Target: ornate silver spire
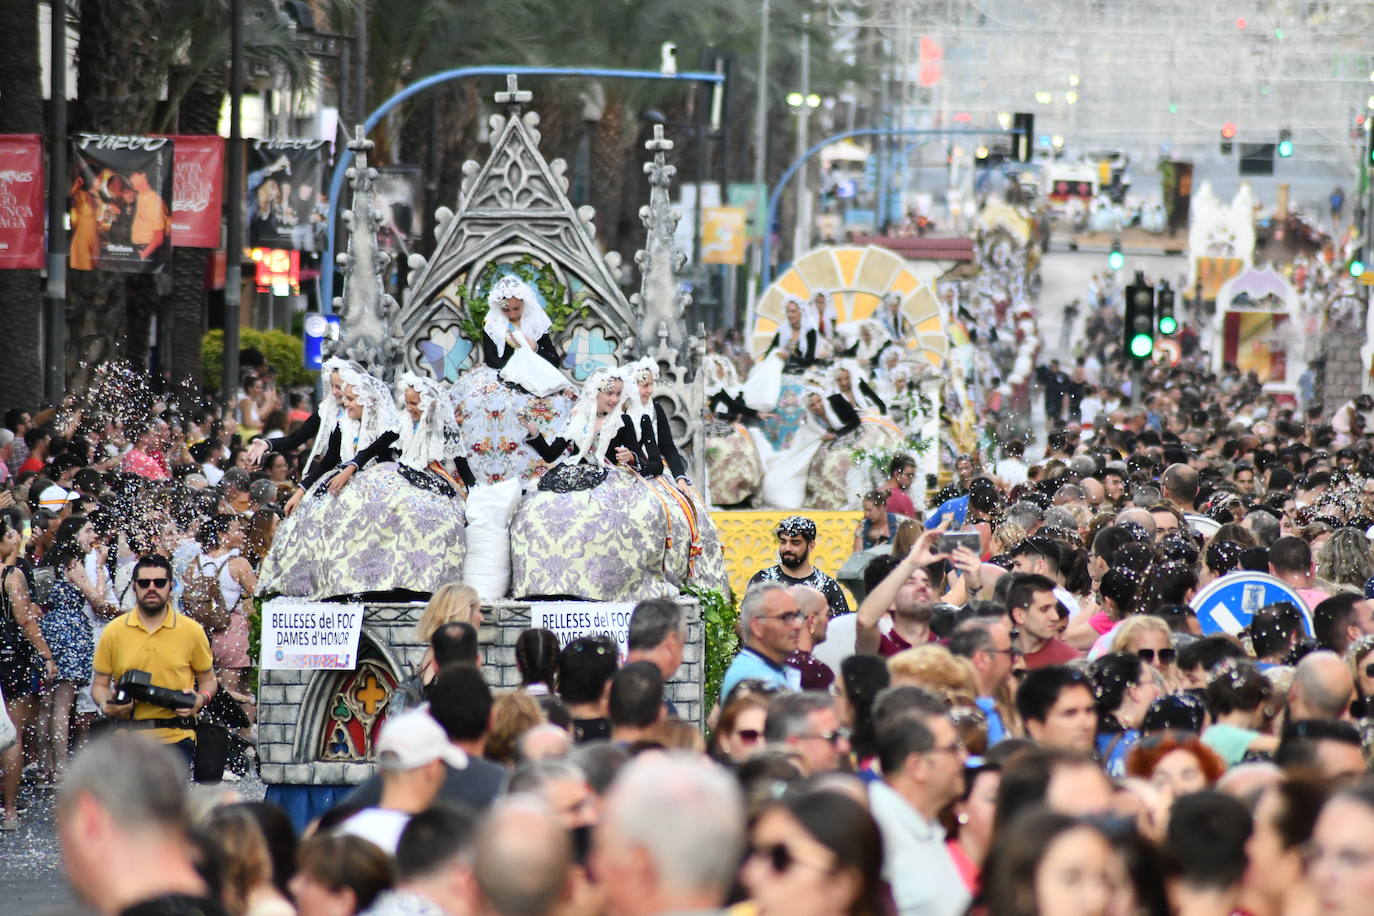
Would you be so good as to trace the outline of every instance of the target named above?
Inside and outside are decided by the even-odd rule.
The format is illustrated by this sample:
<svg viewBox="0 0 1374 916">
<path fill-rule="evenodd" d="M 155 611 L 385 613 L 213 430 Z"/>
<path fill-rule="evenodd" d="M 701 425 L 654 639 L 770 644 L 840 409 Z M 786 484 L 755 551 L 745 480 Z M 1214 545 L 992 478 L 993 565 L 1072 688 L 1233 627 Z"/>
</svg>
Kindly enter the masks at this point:
<svg viewBox="0 0 1374 916">
<path fill-rule="evenodd" d="M 374 147 L 360 124 L 348 146 L 356 156 L 347 174 L 353 193 L 351 208 L 343 213 L 343 219 L 349 230 L 348 250 L 337 258 L 343 274 L 342 296 L 333 300 L 334 310 L 341 318 L 339 339 L 328 348 L 327 356 L 340 356 L 355 360 L 371 373 L 390 383 L 395 372 L 398 345 L 391 325 L 398 312 L 397 302 L 385 289 L 385 274 L 392 257 L 378 246 L 377 233 L 383 219 L 375 207 L 374 187 L 377 171 L 367 165 L 367 151 Z"/>
<path fill-rule="evenodd" d="M 653 138 L 644 144 L 654 158 L 643 166 L 650 183 L 649 204 L 640 208 L 639 215 L 647 230 L 646 247 L 635 254 L 635 261 L 641 271 L 641 291 L 631 296 L 630 301 L 637 313 L 638 327 L 636 346 L 639 355 L 659 355 L 651 351 L 664 347 L 674 350 L 685 365 L 691 357 L 684 349 L 683 315 L 691 300 L 690 294 L 681 289 L 677 275 L 686 263 L 686 255 L 675 247 L 674 235 L 680 216 L 672 207 L 669 190 L 676 168 L 666 163 L 665 153 L 673 148 L 673 142 L 664 138 L 662 125 L 655 124 Z"/>
</svg>

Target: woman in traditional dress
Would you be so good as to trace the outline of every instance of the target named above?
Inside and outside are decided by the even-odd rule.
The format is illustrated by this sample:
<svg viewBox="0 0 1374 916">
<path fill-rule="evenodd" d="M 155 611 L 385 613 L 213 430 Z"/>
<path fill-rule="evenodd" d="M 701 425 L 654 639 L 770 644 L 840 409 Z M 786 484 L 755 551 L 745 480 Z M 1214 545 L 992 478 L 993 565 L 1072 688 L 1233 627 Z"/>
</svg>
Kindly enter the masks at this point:
<svg viewBox="0 0 1374 916">
<path fill-rule="evenodd" d="M 709 410 L 705 426 L 706 469 L 709 500 L 716 506 L 735 506 L 756 495 L 761 484 L 764 470 L 759 451 L 745 424 L 756 425 L 762 416 L 745 403 L 735 367 L 729 359 L 717 354 L 708 354 L 705 359 L 706 392 Z"/>
<path fill-rule="evenodd" d="M 328 515 L 331 503 L 359 470 L 386 453 L 397 438 L 398 419 L 394 402 L 385 382 L 349 366 L 339 368 L 343 410 L 317 457 L 313 451 L 311 464 L 285 508 L 287 516 L 277 529 L 272 548 L 259 571 L 259 594 L 324 597 L 330 565 L 324 555 L 331 551 L 361 550 L 367 546 L 346 529 L 333 527 Z M 315 442 L 318 450 L 322 434 Z"/>
<path fill-rule="evenodd" d="M 250 466 L 256 466 L 268 452 L 287 454 L 313 440 L 312 449 L 302 467 L 303 476 L 308 476 L 315 470 L 314 466 L 329 448 L 329 442 L 343 414 L 343 379 L 341 370 L 348 369 L 360 374 L 364 371 L 355 361 L 335 357 L 325 361 L 322 368 L 328 386 L 315 412 L 293 432 L 278 438 L 255 438 L 247 450 Z"/>
<path fill-rule="evenodd" d="M 899 429 L 883 416 L 886 406 L 861 376 L 852 361 L 843 361 L 832 369 L 829 388 L 822 399 L 813 396 L 810 406 L 818 420 L 825 428 L 824 443 L 814 457 L 809 474 L 807 506 L 822 509 L 858 508 L 861 493 L 871 488 L 863 470 L 854 463 L 854 451 L 861 449 L 869 451 L 891 448 L 901 438 Z"/>
<path fill-rule="evenodd" d="M 744 393 L 749 406 L 757 410 L 771 412 L 774 416 L 764 424 L 765 437 L 772 450 L 784 451 L 789 448 L 802 424 L 806 411 L 803 401 L 803 374 L 817 363 L 822 343 L 819 328 L 819 318 L 812 306 L 791 299 L 785 305 L 785 322 L 781 325 L 759 363 L 752 370 Z M 777 395 L 773 405 L 750 399 L 750 390 L 765 378 L 772 378 Z"/>
<path fill-rule="evenodd" d="M 718 534 L 688 475 L 688 468 L 674 441 L 670 424 L 662 405 L 655 400 L 655 390 L 658 374 L 658 361 L 646 357 L 627 367 L 627 408 L 624 422 L 632 434 L 637 433 L 637 460 L 635 467 L 664 505 L 665 516 L 672 519 L 672 539 L 689 547 L 687 578 L 709 587 L 718 587 L 728 580 Z M 685 523 L 685 530 L 679 532 L 680 523 Z M 681 509 L 681 518 L 675 510 Z"/>
<path fill-rule="evenodd" d="M 897 353 L 890 337 L 880 322 L 873 319 L 866 319 L 859 324 L 857 336 L 853 345 L 841 352 L 841 356 L 854 359 L 865 372 L 876 380 L 881 359 L 889 352 Z"/>
<path fill-rule="evenodd" d="M 382 449 L 328 503 L 323 521 L 334 535 L 317 549 L 315 580 L 319 596 L 373 592 L 431 594 L 445 584 L 461 580 L 466 549 L 465 489 L 475 482 L 462 451 L 461 437 L 446 389 L 435 380 L 406 372 L 396 385 L 402 407 L 394 429 L 382 433 L 376 442 Z"/>
<path fill-rule="evenodd" d="M 550 335 L 552 324 L 533 289 L 516 275 L 506 275 L 496 281 L 487 296 L 488 307 L 480 343 L 484 364 L 462 374 L 453 385 L 451 395 L 464 446 L 476 480 L 484 484 L 508 479 L 533 480 L 546 471 L 549 464 L 527 443 L 523 427 L 533 423 L 543 436 L 557 429 L 573 406 L 566 390 L 570 387 L 558 368 L 561 361 Z M 543 363 L 528 363 L 531 354 Z"/>
<path fill-rule="evenodd" d="M 689 543 L 673 539 L 675 505 L 656 496 L 632 467 L 638 461 L 637 444 L 622 416 L 626 380 L 621 371 L 602 367 L 591 373 L 560 437 L 548 443 L 531 425 L 529 444 L 554 464 L 519 506 L 511 523 L 512 596 L 570 597 L 601 601 L 633 600 L 674 595 L 687 573 Z"/>
</svg>

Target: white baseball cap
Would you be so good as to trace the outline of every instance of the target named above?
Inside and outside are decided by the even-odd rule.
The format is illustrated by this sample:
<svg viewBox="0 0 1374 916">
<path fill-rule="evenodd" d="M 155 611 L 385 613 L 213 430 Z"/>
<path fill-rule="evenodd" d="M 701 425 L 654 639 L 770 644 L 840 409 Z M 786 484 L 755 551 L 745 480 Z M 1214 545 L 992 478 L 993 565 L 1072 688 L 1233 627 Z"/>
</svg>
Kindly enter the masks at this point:
<svg viewBox="0 0 1374 916">
<path fill-rule="evenodd" d="M 384 723 L 376 747 L 378 764 L 382 770 L 401 771 L 414 769 L 440 759 L 455 769 L 465 769 L 468 764 L 468 755 L 451 743 L 442 728 L 429 713 L 427 705 L 389 719 Z"/>
<path fill-rule="evenodd" d="M 44 508 L 59 509 L 67 503 L 80 499 L 80 494 L 65 489 L 54 484 L 45 488 L 39 495 L 39 505 Z"/>
</svg>

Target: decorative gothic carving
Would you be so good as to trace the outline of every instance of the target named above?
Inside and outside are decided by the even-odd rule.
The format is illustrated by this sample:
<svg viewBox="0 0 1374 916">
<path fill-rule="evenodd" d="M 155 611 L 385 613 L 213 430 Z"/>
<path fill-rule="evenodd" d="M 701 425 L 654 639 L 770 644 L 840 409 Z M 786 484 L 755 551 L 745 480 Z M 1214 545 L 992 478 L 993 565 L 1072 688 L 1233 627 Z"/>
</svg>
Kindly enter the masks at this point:
<svg viewBox="0 0 1374 916">
<path fill-rule="evenodd" d="M 353 359 L 370 371 L 389 382 L 393 379 L 398 347 L 394 324 L 398 305 L 385 288 L 384 278 L 391 256 L 377 245 L 377 233 L 383 219 L 374 204 L 374 184 L 378 173 L 367 165 L 367 153 L 373 146 L 359 125 L 349 147 L 355 154 L 354 163 L 346 173 L 353 191 L 352 204 L 342 217 L 349 230 L 348 251 L 337 257 L 343 271 L 343 296 L 334 298 L 333 307 L 341 319 L 338 342 L 326 342 L 326 355 Z"/>
</svg>

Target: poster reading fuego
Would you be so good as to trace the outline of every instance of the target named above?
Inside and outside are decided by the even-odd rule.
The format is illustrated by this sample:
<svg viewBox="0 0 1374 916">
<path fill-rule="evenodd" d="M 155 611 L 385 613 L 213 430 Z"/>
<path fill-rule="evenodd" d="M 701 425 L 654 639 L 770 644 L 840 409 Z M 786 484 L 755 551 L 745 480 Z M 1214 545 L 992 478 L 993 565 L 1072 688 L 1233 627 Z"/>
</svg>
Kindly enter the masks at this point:
<svg viewBox="0 0 1374 916">
<path fill-rule="evenodd" d="M 74 137 L 72 154 L 70 268 L 74 270 L 99 270 L 156 274 L 165 270 L 171 258 L 172 232 L 169 203 L 173 198 L 174 144 L 171 138 L 81 134 Z"/>
<path fill-rule="evenodd" d="M 36 135 L 0 135 L 0 269 L 36 269 L 44 266 L 44 234 L 45 230 L 43 149 L 41 136 Z"/>
</svg>

